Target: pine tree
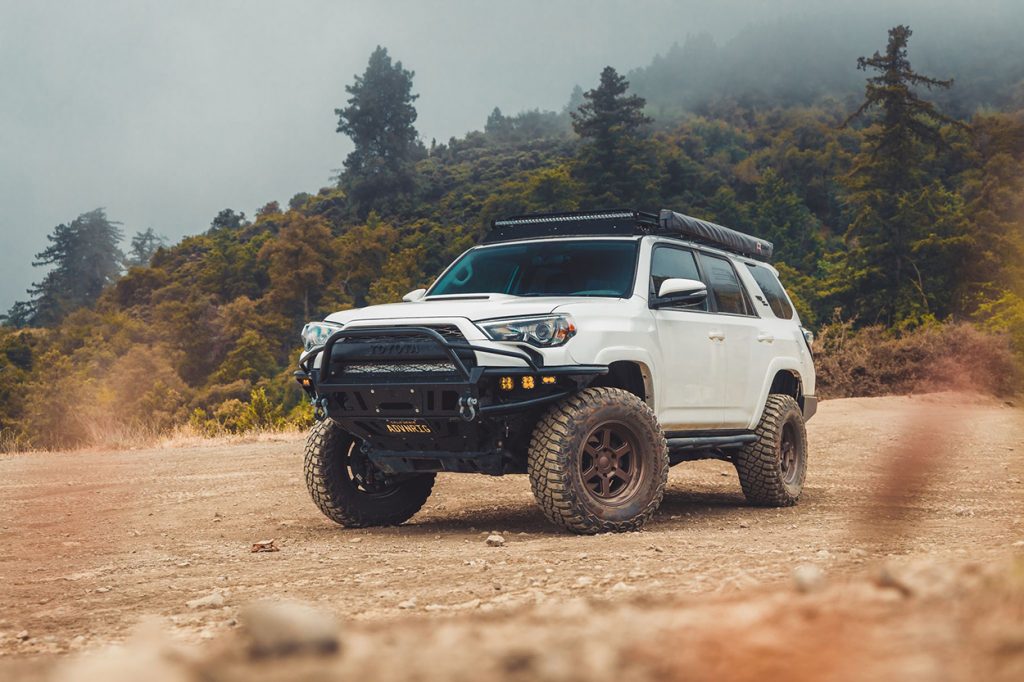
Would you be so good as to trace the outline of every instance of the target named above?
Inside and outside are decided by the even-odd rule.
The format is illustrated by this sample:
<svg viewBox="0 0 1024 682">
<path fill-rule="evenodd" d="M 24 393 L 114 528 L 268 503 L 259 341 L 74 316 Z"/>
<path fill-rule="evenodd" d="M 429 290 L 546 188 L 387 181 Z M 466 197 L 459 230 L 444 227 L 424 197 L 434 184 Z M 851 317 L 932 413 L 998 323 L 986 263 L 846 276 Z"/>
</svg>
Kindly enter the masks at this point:
<svg viewBox="0 0 1024 682">
<path fill-rule="evenodd" d="M 125 259 L 125 268 L 148 266 L 151 259 L 158 249 L 166 246 L 166 239 L 156 233 L 151 227 L 143 231 L 138 232 L 132 237 L 128 253 Z"/>
<path fill-rule="evenodd" d="M 824 245 L 819 233 L 820 225 L 808 208 L 794 193 L 782 177 L 771 168 L 764 172 L 757 189 L 757 197 L 752 212 L 752 232 L 774 243 L 774 260 L 787 263 L 806 275 L 814 273 Z"/>
<path fill-rule="evenodd" d="M 81 215 L 69 224 L 58 225 L 48 237 L 50 245 L 37 255 L 33 265 L 37 267 L 52 266 L 41 282 L 35 284 L 28 290 L 30 301 L 16 303 L 6 317 L 10 323 L 19 325 L 52 326 L 58 323 L 71 311 L 94 303 L 105 288 L 114 282 L 121 273 L 124 256 L 119 247 L 122 236 L 120 224 L 108 220 L 102 208 Z"/>
<path fill-rule="evenodd" d="M 864 134 L 865 144 L 847 181 L 847 204 L 853 219 L 845 236 L 847 251 L 832 258 L 830 269 L 834 276 L 828 286 L 837 303 L 863 320 L 890 323 L 915 322 L 931 316 L 946 316 L 951 310 L 949 295 L 957 273 L 945 269 L 951 262 L 949 251 L 962 242 L 963 219 L 957 216 L 960 201 L 928 175 L 929 160 L 941 144 L 942 125 L 962 126 L 915 93 L 913 87 L 949 89 L 953 81 L 926 77 L 913 71 L 907 53 L 907 42 L 912 33 L 908 26 L 892 27 L 885 53 L 857 59 L 859 70 L 878 72 L 867 79 L 864 103 L 848 117 L 844 125 L 877 110 L 879 114 Z"/>
<path fill-rule="evenodd" d="M 601 73 L 599 86 L 583 94 L 584 101 L 571 115 L 574 130 L 584 140 L 577 159 L 576 174 L 586 187 L 591 198 L 596 204 L 613 205 L 647 205 L 653 190 L 655 166 L 653 151 L 643 135 L 643 130 L 652 121 L 642 112 L 646 101 L 637 95 L 626 95 L 630 84 L 609 65 Z"/>
<path fill-rule="evenodd" d="M 221 230 L 231 230 L 238 229 L 248 224 L 244 212 L 237 212 L 227 208 L 220 211 L 211 222 L 210 231 L 215 232 Z"/>
<path fill-rule="evenodd" d="M 414 72 L 404 69 L 400 61 L 393 63 L 386 48 L 378 46 L 370 57 L 368 65 L 363 75 L 356 75 L 354 84 L 345 87 L 349 96 L 346 108 L 334 109 L 339 119 L 337 131 L 349 135 L 356 148 L 346 157 L 341 183 L 349 191 L 357 206 L 359 214 L 364 216 L 385 197 L 392 194 L 406 194 L 413 189 L 412 163 L 425 153 L 414 124 L 418 115 L 413 103 L 419 96 L 412 93 Z"/>
</svg>

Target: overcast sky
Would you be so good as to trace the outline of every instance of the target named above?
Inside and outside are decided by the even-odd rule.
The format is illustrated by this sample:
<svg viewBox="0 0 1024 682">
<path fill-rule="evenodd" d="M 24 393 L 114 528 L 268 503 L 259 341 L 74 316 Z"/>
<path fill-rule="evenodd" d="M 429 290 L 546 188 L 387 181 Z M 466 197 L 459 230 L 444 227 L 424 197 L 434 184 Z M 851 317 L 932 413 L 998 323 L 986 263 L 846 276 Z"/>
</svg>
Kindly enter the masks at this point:
<svg viewBox="0 0 1024 682">
<path fill-rule="evenodd" d="M 42 273 L 29 265 L 53 227 L 95 207 L 106 207 L 109 218 L 122 222 L 128 235 L 150 226 L 172 240 L 205 230 L 218 210 L 229 207 L 252 215 L 261 204 L 325 186 L 350 149 L 348 139 L 336 133 L 334 108 L 345 103 L 344 86 L 363 70 L 371 50 L 380 43 L 415 73 L 419 130 L 426 143 L 480 128 L 494 105 L 510 114 L 526 108 L 561 109 L 575 83 L 591 88 L 601 68 L 610 63 L 622 72 L 643 65 L 687 34 L 706 31 L 724 41 L 745 25 L 810 12 L 834 12 L 832 0 L 726 0 L 690 2 L 666 0 L 517 0 L 513 2 L 342 0 L 202 2 L 140 0 L 71 2 L 0 0 L 0 309 L 5 310 Z M 943 0 L 867 1 L 877 8 L 881 27 L 930 15 L 936 6 L 956 7 L 959 3 Z M 996 12 L 1012 0 L 971 2 L 970 12 Z M 866 13 L 864 1 L 844 11 Z"/>
</svg>

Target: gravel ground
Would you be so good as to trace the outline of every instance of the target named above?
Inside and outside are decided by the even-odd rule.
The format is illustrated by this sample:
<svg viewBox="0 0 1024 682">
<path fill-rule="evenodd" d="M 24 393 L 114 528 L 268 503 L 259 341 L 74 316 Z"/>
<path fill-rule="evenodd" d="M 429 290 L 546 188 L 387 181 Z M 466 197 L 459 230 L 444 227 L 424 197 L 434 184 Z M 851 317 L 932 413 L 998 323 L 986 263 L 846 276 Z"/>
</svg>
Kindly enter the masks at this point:
<svg viewBox="0 0 1024 682">
<path fill-rule="evenodd" d="M 689 463 L 673 468 L 662 509 L 643 532 L 592 537 L 571 536 L 548 525 L 534 505 L 525 476 L 442 475 L 424 511 L 398 529 L 344 530 L 325 520 L 309 501 L 302 478 L 300 438 L 115 452 L 37 453 L 0 458 L 0 679 L 121 679 L 108 669 L 69 675 L 67 666 L 111 664 L 120 669 L 158 670 L 168 660 L 167 679 L 285 679 L 299 671 L 332 679 L 621 679 L 755 679 L 786 674 L 793 678 L 868 679 L 886 671 L 912 679 L 970 679 L 972 670 L 986 670 L 986 679 L 1016 679 L 1024 669 L 1024 410 L 966 393 L 826 401 L 809 425 L 810 467 L 803 500 L 795 509 L 756 509 L 745 505 L 733 468 L 724 462 Z M 246 616 L 245 605 L 258 600 L 299 601 L 315 606 L 312 629 L 340 631 L 340 653 L 250 660 L 244 651 L 260 617 Z M 251 553 L 252 543 L 271 540 L 280 551 Z M 116 654 L 103 647 L 126 640 L 130 645 Z M 186 650 L 168 655 L 168 641 Z"/>
</svg>

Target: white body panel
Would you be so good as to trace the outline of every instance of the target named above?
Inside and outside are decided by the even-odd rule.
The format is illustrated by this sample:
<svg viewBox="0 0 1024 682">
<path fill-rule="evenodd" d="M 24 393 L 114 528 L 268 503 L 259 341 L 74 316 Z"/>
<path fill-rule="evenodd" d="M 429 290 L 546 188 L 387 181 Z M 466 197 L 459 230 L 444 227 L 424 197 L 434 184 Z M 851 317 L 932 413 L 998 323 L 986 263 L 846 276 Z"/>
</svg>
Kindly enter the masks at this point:
<svg viewBox="0 0 1024 682">
<path fill-rule="evenodd" d="M 648 237 L 618 237 L 641 241 L 633 292 L 629 298 L 576 297 L 520 297 L 498 294 L 446 297 L 426 297 L 420 300 L 341 311 L 325 318 L 348 327 L 455 324 L 472 345 L 507 349 L 508 343 L 491 341 L 475 323 L 485 320 L 568 312 L 576 323 L 577 333 L 562 347 L 531 349 L 542 354 L 546 365 L 608 364 L 624 361 L 640 364 L 649 391 L 648 400 L 666 431 L 725 429 L 752 429 L 757 425 L 775 375 L 782 370 L 799 376 L 802 395 L 814 396 L 814 367 L 795 311 L 790 320 L 777 317 L 760 296 L 760 289 L 748 270 L 752 260 L 712 248 L 675 239 Z M 727 258 L 733 265 L 757 315 L 737 315 L 678 308 L 654 308 L 649 305 L 651 260 L 654 245 L 662 242 Z M 521 360 L 478 352 L 477 363 L 488 366 L 524 366 Z"/>
</svg>

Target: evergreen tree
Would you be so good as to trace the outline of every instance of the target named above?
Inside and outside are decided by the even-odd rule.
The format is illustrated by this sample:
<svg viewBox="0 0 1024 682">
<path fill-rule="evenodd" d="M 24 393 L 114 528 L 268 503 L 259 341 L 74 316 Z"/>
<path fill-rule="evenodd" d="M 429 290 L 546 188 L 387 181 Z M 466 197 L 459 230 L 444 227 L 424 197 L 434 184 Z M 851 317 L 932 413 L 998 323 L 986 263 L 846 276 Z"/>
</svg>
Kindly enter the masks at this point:
<svg viewBox="0 0 1024 682">
<path fill-rule="evenodd" d="M 772 169 L 767 169 L 757 189 L 757 199 L 753 207 L 752 224 L 754 234 L 774 242 L 774 260 L 788 263 L 807 276 L 813 274 L 823 249 L 823 241 L 819 233 L 820 225 L 805 204 L 795 195 L 782 177 Z"/>
<path fill-rule="evenodd" d="M 913 71 L 907 53 L 907 43 L 912 31 L 903 25 L 891 28 L 886 52 L 858 58 L 858 69 L 878 72 L 867 79 L 864 103 L 844 122 L 844 126 L 876 109 L 879 116 L 864 133 L 865 144 L 847 181 L 847 205 L 853 218 L 845 236 L 847 251 L 834 257 L 830 269 L 834 276 L 828 287 L 837 302 L 863 320 L 890 323 L 918 321 L 931 315 L 944 316 L 951 312 L 947 299 L 956 279 L 954 270 L 941 271 L 951 261 L 947 252 L 961 242 L 963 221 L 956 217 L 959 202 L 956 197 L 933 185 L 928 162 L 941 142 L 941 129 L 944 124 L 959 125 L 913 91 L 914 87 L 949 89 L 953 81 L 929 78 Z M 919 201 L 926 187 L 930 201 Z"/>
<path fill-rule="evenodd" d="M 643 130 L 652 121 L 642 112 L 646 101 L 637 95 L 626 95 L 630 84 L 609 65 L 601 73 L 599 86 L 583 94 L 584 101 L 571 115 L 574 130 L 584 140 L 577 159 L 576 174 L 586 187 L 590 197 L 596 204 L 611 205 L 646 205 L 651 199 L 651 194 L 654 190 L 656 162 L 652 148 L 643 135 Z"/>
<path fill-rule="evenodd" d="M 324 294 L 336 254 L 333 249 L 334 239 L 329 228 L 321 218 L 304 216 L 296 212 L 289 212 L 279 234 L 265 243 L 259 253 L 260 259 L 268 262 L 267 270 L 270 278 L 270 289 L 266 295 L 272 306 L 293 321 L 310 321 L 312 309 Z"/>
<path fill-rule="evenodd" d="M 361 215 L 365 216 L 385 195 L 409 193 L 413 188 L 412 163 L 425 153 L 414 125 L 417 115 L 413 102 L 419 97 L 411 92 L 414 72 L 404 69 L 400 61 L 393 63 L 386 48 L 378 46 L 370 57 L 368 66 L 363 75 L 356 75 L 354 84 L 345 87 L 350 96 L 344 109 L 334 109 L 339 119 L 337 131 L 349 135 L 356 148 L 346 157 L 341 183 L 350 193 Z"/>
<path fill-rule="evenodd" d="M 489 115 L 485 123 L 484 132 L 489 135 L 493 136 L 497 139 L 502 140 L 506 139 L 511 136 L 513 129 L 513 125 L 511 119 L 505 116 L 499 107 L 495 107 Z"/>
<path fill-rule="evenodd" d="M 148 266 L 151 259 L 157 250 L 165 246 L 166 242 L 165 238 L 159 235 L 150 227 L 145 230 L 138 232 L 132 237 L 128 253 L 125 259 L 125 268 Z"/>
<path fill-rule="evenodd" d="M 50 245 L 37 255 L 33 265 L 37 267 L 52 266 L 41 282 L 34 284 L 28 291 L 31 301 L 16 303 L 6 317 L 14 325 L 52 326 L 60 322 L 69 312 L 94 303 L 102 291 L 120 275 L 124 256 L 119 247 L 122 236 L 119 224 L 108 220 L 102 208 L 81 215 L 69 224 L 58 225 L 48 237 Z"/>
<path fill-rule="evenodd" d="M 220 230 L 231 230 L 238 229 L 248 224 L 244 212 L 237 212 L 227 208 L 220 211 L 211 222 L 210 231 L 213 232 Z"/>
</svg>

